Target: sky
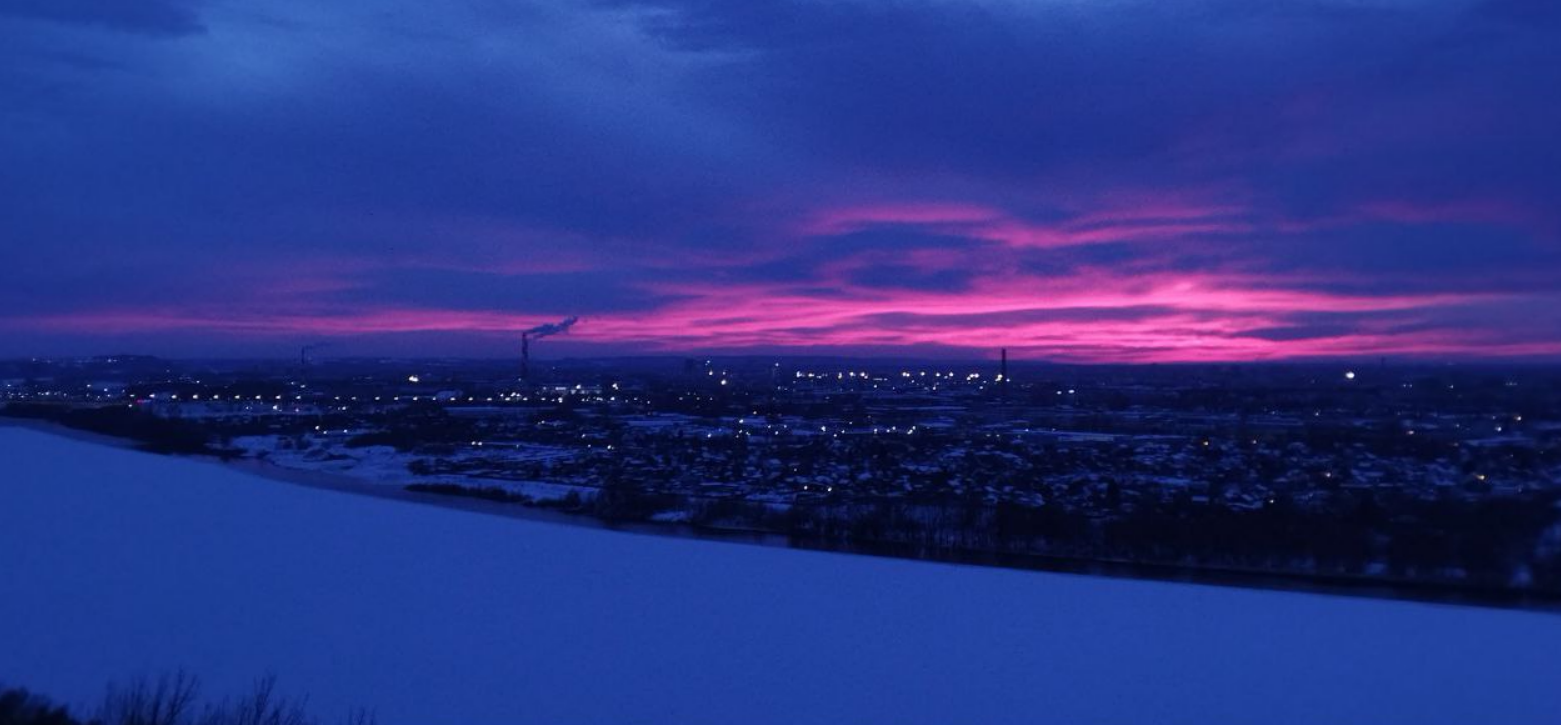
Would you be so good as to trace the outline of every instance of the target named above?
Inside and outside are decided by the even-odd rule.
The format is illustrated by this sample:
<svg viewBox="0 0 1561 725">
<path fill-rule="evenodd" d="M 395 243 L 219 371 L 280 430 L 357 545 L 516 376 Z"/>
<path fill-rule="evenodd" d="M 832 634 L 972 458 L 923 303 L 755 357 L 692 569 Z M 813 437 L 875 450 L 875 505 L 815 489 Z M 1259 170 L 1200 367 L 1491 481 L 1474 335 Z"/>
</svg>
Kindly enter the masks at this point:
<svg viewBox="0 0 1561 725">
<path fill-rule="evenodd" d="M 1561 358 L 1561 43 L 1561 4 L 1548 0 L 777 0 L 763 3 L 678 0 L 579 2 L 348 0 L 0 0 L 0 356 L 138 353 L 174 356 L 293 356 L 302 344 L 330 343 L 330 355 L 514 355 L 520 329 L 579 315 L 579 325 L 533 349 L 537 356 L 720 353 L 991 357 L 1001 345 L 1018 357 L 1081 362 L 1245 361 L 1318 358 Z"/>
</svg>

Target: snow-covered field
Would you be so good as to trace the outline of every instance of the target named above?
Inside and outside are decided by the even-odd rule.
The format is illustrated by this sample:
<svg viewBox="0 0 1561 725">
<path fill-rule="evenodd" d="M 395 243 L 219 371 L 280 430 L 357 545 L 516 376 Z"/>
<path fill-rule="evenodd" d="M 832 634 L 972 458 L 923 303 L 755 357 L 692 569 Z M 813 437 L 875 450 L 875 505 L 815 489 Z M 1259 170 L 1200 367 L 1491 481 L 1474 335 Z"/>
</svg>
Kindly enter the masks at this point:
<svg viewBox="0 0 1561 725">
<path fill-rule="evenodd" d="M 182 667 L 201 675 L 212 693 L 236 692 L 254 676 L 274 671 L 287 691 L 312 693 L 312 710 L 331 718 L 355 703 L 377 708 L 383 723 L 1036 723 L 1555 723 L 1561 710 L 1561 616 L 1556 615 L 976 568 L 635 535 L 489 516 L 289 485 L 202 462 L 137 453 L 22 429 L 0 427 L 0 678 L 77 702 L 97 696 L 106 681 Z"/>
<path fill-rule="evenodd" d="M 585 495 L 594 495 L 595 489 L 561 483 L 486 477 L 479 475 L 413 475 L 408 465 L 421 457 L 398 451 L 390 446 L 349 447 L 340 445 L 323 446 L 319 437 L 313 439 L 314 446 L 299 449 L 284 446 L 282 435 L 241 436 L 232 440 L 231 445 L 249 457 L 260 459 L 282 470 L 314 472 L 398 490 L 410 483 L 436 484 L 440 483 L 479 488 L 499 489 L 528 496 L 535 500 L 562 499 L 571 491 Z M 535 461 L 566 457 L 571 454 L 556 448 L 520 443 L 499 443 L 485 448 L 503 450 L 506 462 Z M 460 459 L 483 449 L 480 443 L 475 442 L 475 448 L 453 456 Z"/>
</svg>

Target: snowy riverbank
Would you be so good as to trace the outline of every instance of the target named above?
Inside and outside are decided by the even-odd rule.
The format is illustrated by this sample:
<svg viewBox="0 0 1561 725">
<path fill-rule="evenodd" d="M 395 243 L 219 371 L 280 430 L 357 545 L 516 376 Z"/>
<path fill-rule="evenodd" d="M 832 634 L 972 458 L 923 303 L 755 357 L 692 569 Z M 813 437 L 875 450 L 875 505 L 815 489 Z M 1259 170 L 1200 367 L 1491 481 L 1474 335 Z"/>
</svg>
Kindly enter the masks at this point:
<svg viewBox="0 0 1561 725">
<path fill-rule="evenodd" d="M 6 622 L 0 677 L 75 701 L 94 697 L 106 681 L 183 666 L 202 675 L 216 692 L 237 690 L 254 675 L 276 671 L 287 690 L 313 692 L 314 710 L 328 717 L 356 703 L 376 707 L 384 723 L 615 722 L 1357 722 L 1549 722 L 1561 706 L 1553 681 L 1561 663 L 1561 617 L 1547 614 L 1061 575 L 730 545 L 490 517 L 390 500 L 277 484 L 216 464 L 106 447 L 23 429 L 0 427 L 0 621 Z"/>
</svg>

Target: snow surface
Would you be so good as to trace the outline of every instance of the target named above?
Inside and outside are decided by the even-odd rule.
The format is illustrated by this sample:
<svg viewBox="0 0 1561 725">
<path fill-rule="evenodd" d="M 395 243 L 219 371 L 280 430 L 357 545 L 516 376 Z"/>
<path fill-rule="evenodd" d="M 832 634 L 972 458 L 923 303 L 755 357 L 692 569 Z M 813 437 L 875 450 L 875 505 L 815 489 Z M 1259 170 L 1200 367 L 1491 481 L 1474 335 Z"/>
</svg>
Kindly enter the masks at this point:
<svg viewBox="0 0 1561 725">
<path fill-rule="evenodd" d="M 254 676 L 273 671 L 289 692 L 309 691 L 314 711 L 332 718 L 355 704 L 375 707 L 386 725 L 409 723 L 1180 723 L 1554 723 L 1561 705 L 1561 615 L 977 568 L 647 536 L 497 517 L 290 485 L 203 462 L 138 453 L 23 429 L 0 427 L 0 677 L 76 703 L 95 698 L 105 682 L 182 667 L 201 675 L 212 695 L 237 692 Z"/>
<path fill-rule="evenodd" d="M 289 448 L 282 445 L 285 438 L 276 434 L 235 437 L 230 444 L 252 458 L 261 459 L 279 469 L 322 473 L 399 490 L 410 483 L 434 484 L 443 483 L 478 488 L 496 488 L 530 497 L 538 501 L 563 499 L 572 491 L 586 496 L 596 494 L 595 488 L 552 482 L 493 478 L 464 474 L 441 474 L 417 475 L 410 471 L 409 464 L 424 457 L 399 451 L 391 446 L 346 447 L 335 441 L 324 441 L 317 437 L 308 437 L 309 445 L 303 448 Z M 572 453 L 560 448 L 523 443 L 502 442 L 486 446 L 476 441 L 473 447 L 458 451 L 448 458 L 483 460 L 483 448 L 502 448 L 505 462 L 540 461 L 571 457 Z"/>
</svg>

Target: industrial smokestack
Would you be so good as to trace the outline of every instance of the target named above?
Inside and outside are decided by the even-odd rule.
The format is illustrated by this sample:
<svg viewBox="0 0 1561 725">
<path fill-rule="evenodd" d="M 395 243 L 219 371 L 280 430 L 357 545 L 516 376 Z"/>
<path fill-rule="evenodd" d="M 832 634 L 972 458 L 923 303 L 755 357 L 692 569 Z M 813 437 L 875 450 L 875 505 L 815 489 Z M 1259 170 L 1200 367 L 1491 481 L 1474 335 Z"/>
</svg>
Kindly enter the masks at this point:
<svg viewBox="0 0 1561 725">
<path fill-rule="evenodd" d="M 1006 348 L 1002 348 L 1000 353 L 999 391 L 1002 398 L 1006 400 L 1009 383 L 1008 356 Z"/>
<path fill-rule="evenodd" d="M 575 316 L 570 316 L 557 323 L 547 323 L 522 331 L 522 349 L 521 376 L 522 380 L 529 380 L 529 344 L 532 339 L 538 339 L 556 334 L 567 332 L 579 319 Z"/>
</svg>

